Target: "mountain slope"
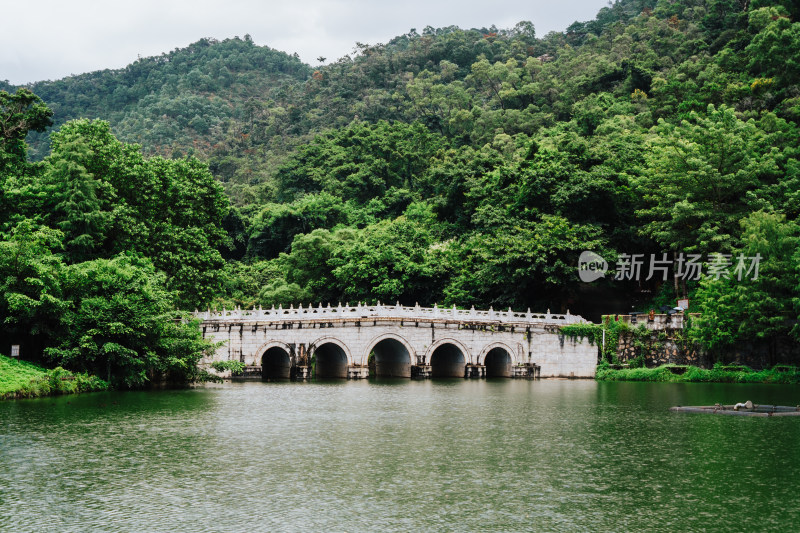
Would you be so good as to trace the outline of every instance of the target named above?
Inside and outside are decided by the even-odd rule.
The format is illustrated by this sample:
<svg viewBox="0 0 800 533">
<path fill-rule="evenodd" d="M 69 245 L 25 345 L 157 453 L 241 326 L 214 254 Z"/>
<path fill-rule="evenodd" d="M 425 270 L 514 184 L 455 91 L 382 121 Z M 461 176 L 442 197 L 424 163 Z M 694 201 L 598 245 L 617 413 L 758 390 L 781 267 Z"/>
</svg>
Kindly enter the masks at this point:
<svg viewBox="0 0 800 533">
<path fill-rule="evenodd" d="M 249 36 L 221 41 L 202 39 L 186 47 L 154 57 L 140 59 L 123 69 L 98 71 L 53 81 L 38 82 L 30 86 L 54 111 L 54 129 L 69 120 L 77 118 L 101 118 L 110 122 L 116 135 L 122 140 L 141 144 L 146 153 L 166 155 L 194 154 L 204 157 L 229 122 L 245 121 L 252 101 L 262 101 L 274 94 L 288 95 L 295 86 L 310 75 L 310 69 L 296 57 L 254 44 Z M 48 151 L 46 136 L 32 135 L 30 139 L 33 158 L 42 158 Z"/>
</svg>

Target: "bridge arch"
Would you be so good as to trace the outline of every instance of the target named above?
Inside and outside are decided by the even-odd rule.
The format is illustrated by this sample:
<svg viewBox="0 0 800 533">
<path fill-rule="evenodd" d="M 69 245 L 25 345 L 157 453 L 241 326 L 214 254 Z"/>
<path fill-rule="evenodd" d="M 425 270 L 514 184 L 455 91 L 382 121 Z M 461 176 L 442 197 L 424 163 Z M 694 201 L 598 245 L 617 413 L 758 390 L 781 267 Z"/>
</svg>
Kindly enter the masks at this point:
<svg viewBox="0 0 800 533">
<path fill-rule="evenodd" d="M 391 377 L 411 377 L 411 365 L 416 364 L 416 352 L 408 341 L 401 336 L 393 333 L 385 333 L 374 338 L 369 342 L 361 360 L 361 364 L 368 364 L 370 355 L 374 352 L 376 357 L 373 362 L 375 366 L 375 375 Z"/>
<path fill-rule="evenodd" d="M 457 340 L 452 338 L 444 338 L 435 342 L 429 347 L 424 360 L 431 366 L 432 377 L 464 377 L 464 371 L 467 363 L 471 362 L 472 358 L 469 350 L 464 344 Z"/>
<path fill-rule="evenodd" d="M 279 348 L 291 354 L 291 349 L 289 345 L 283 342 L 276 340 L 271 340 L 262 344 L 256 351 L 256 365 L 259 359 L 263 356 L 265 352 L 272 348 Z"/>
<path fill-rule="evenodd" d="M 480 354 L 476 360 L 476 364 L 485 364 L 485 359 L 489 352 L 496 348 L 500 348 L 507 352 L 510 357 L 513 364 L 519 363 L 516 353 L 510 345 L 504 342 L 500 341 L 496 341 L 488 344 L 481 350 Z"/>
<path fill-rule="evenodd" d="M 477 359 L 477 363 L 485 366 L 486 370 L 486 377 L 511 377 L 511 367 L 516 361 L 515 353 L 511 347 L 505 343 L 501 342 L 493 342 L 484 347 Z"/>
<path fill-rule="evenodd" d="M 278 341 L 270 341 L 262 345 L 257 351 L 258 356 L 256 357 L 255 364 L 260 364 L 262 369 L 262 378 L 266 380 L 278 380 L 289 379 L 291 376 L 291 368 L 294 363 L 292 356 L 292 349 L 288 344 Z"/>
<path fill-rule="evenodd" d="M 309 355 L 313 357 L 315 362 L 314 367 L 315 377 L 324 378 L 347 378 L 347 370 L 348 366 L 353 364 L 353 359 L 350 351 L 347 345 L 339 339 L 330 336 L 320 338 L 309 344 Z"/>
<path fill-rule="evenodd" d="M 465 364 L 471 362 L 471 354 L 469 349 L 466 345 L 454 338 L 443 338 L 436 341 L 429 346 L 425 354 L 425 360 L 427 364 L 430 364 L 430 358 L 434 351 L 445 344 L 450 344 L 454 345 L 464 354 L 465 360 Z"/>
</svg>

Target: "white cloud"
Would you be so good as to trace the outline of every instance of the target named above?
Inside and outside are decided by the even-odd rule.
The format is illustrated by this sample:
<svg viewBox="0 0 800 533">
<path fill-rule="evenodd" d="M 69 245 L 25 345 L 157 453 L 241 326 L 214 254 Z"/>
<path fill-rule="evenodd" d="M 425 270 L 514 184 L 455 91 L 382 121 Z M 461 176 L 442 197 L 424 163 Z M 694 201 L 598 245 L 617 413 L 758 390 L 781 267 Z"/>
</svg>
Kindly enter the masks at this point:
<svg viewBox="0 0 800 533">
<path fill-rule="evenodd" d="M 582 0 L 558 3 L 547 0 L 498 0 L 494 2 L 415 0 L 396 2 L 356 0 L 285 0 L 280 2 L 249 0 L 140 0 L 136 2 L 117 2 L 106 0 L 33 0 L 28 2 L 14 2 L 4 8 L 3 30 L 0 34 L 0 80 L 7 79 L 15 85 L 108 68 L 121 68 L 141 57 L 157 55 L 194 42 L 203 37 L 222 39 L 250 34 L 257 43 L 290 53 L 297 52 L 304 61 L 315 65 L 317 56 L 325 56 L 329 62 L 352 52 L 355 42 L 370 43 L 385 42 L 414 28 L 420 32 L 426 26 L 440 27 L 454 25 L 464 28 L 496 26 L 506 29 L 521 20 L 532 20 L 539 36 L 554 30 L 561 31 L 573 21 L 591 19 L 607 0 Z"/>
</svg>

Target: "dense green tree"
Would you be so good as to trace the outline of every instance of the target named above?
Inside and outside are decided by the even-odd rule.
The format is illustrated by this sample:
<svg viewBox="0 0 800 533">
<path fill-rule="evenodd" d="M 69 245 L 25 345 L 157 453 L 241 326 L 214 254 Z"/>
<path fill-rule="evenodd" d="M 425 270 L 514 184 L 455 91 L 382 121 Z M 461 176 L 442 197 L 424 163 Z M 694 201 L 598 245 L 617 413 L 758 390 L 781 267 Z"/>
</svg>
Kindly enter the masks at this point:
<svg viewBox="0 0 800 533">
<path fill-rule="evenodd" d="M 279 170 L 279 198 L 286 200 L 305 192 L 325 191 L 331 194 L 363 203 L 374 197 L 380 197 L 393 187 L 414 190 L 417 186 L 416 181 L 428 166 L 431 157 L 445 146 L 445 141 L 420 124 L 389 123 L 382 121 L 374 125 L 355 123 L 346 128 L 316 137 L 313 142 L 302 147 L 294 157 Z"/>
<path fill-rule="evenodd" d="M 326 192 L 304 195 L 293 202 L 285 204 L 269 203 L 252 217 L 248 242 L 248 256 L 270 259 L 276 257 L 282 252 L 288 252 L 295 235 L 306 233 L 319 228 L 330 228 L 348 221 L 348 211 L 342 200 Z"/>
<path fill-rule="evenodd" d="M 27 146 L 25 140 L 29 132 L 41 132 L 51 125 L 53 113 L 41 98 L 26 88 L 20 88 L 14 94 L 4 91 L 0 91 L 0 176 L 16 170 L 18 166 L 26 163 Z"/>
<path fill-rule="evenodd" d="M 333 260 L 336 254 L 340 254 L 342 249 L 351 245 L 352 241 L 356 238 L 357 232 L 350 229 L 341 229 L 333 231 L 322 229 L 317 229 L 309 233 L 296 236 L 291 247 L 291 253 L 282 256 L 281 261 L 285 269 L 287 282 L 296 284 L 307 292 L 308 297 L 318 303 L 334 303 L 339 300 L 346 297 L 338 281 L 334 276 L 333 270 L 336 264 Z"/>
<path fill-rule="evenodd" d="M 195 324 L 176 320 L 172 295 L 164 288 L 166 279 L 153 266 L 149 260 L 126 256 L 118 256 L 111 259 L 98 259 L 69 266 L 65 271 L 64 290 L 71 303 L 61 316 L 64 332 L 56 345 L 46 350 L 47 355 L 56 363 L 67 368 L 94 373 L 114 383 L 128 387 L 138 387 L 154 380 L 166 379 L 184 381 L 195 375 L 197 362 L 207 346 Z"/>
<path fill-rule="evenodd" d="M 16 179 L 34 172 L 33 166 L 28 162 L 26 138 L 30 132 L 43 131 L 51 124 L 52 112 L 40 98 L 27 89 L 21 88 L 13 94 L 0 89 L 0 229 L 11 229 L 7 226 L 14 219 L 19 220 L 18 207 L 13 199 L 8 198 L 8 190 L 17 187 Z"/>
<path fill-rule="evenodd" d="M 48 160 L 47 172 L 43 179 L 49 199 L 46 219 L 64 232 L 66 253 L 70 260 L 77 262 L 95 257 L 101 247 L 105 244 L 106 236 L 110 229 L 112 215 L 109 196 L 113 195 L 110 186 L 102 183 L 89 173 L 82 163 L 89 159 L 89 147 L 78 140 L 65 144 L 60 144 Z"/>
<path fill-rule="evenodd" d="M 263 287 L 258 294 L 258 300 L 260 305 L 266 308 L 282 306 L 288 308 L 296 304 L 302 304 L 302 302 L 310 302 L 313 298 L 312 293 L 295 283 L 288 283 L 283 277 L 278 279 Z"/>
<path fill-rule="evenodd" d="M 574 291 L 578 281 L 577 272 L 578 257 L 583 250 L 592 250 L 607 256 L 606 245 L 598 227 L 587 225 L 576 225 L 559 216 L 543 215 L 539 221 L 501 225 L 490 232 L 475 232 L 449 245 L 444 254 L 449 260 L 453 274 L 445 290 L 446 302 L 461 305 L 525 308 L 533 305 L 559 307 L 568 299 L 570 288 Z"/>
<path fill-rule="evenodd" d="M 202 306 L 209 302 L 215 290 L 223 260 L 220 251 L 229 247 L 229 238 L 221 225 L 228 208 L 227 199 L 204 165 L 193 159 L 169 160 L 159 157 L 144 158 L 136 146 L 124 145 L 114 137 L 107 122 L 79 120 L 64 125 L 52 139 L 53 154 L 47 159 L 48 169 L 41 185 L 47 194 L 36 193 L 36 181 L 28 193 L 42 199 L 41 210 L 49 223 L 68 231 L 67 251 L 76 251 L 73 260 L 93 259 L 131 250 L 151 258 L 156 267 L 166 273 L 169 287 L 177 291 L 179 304 L 187 307 Z"/>
<path fill-rule="evenodd" d="M 335 251 L 330 263 L 334 267 L 332 275 L 341 288 L 344 299 L 362 301 L 375 299 L 387 302 L 401 300 L 408 304 L 419 301 L 427 303 L 436 293 L 436 267 L 431 260 L 432 237 L 427 227 L 418 221 L 402 216 L 396 219 L 381 221 L 356 234 L 351 242 Z"/>
<path fill-rule="evenodd" d="M 771 8 L 761 8 L 751 12 L 749 16 L 750 28 L 758 32 L 747 47 L 745 51 L 750 59 L 749 67 L 755 76 L 766 77 L 777 77 L 779 87 L 786 87 L 800 83 L 800 22 L 792 22 L 781 9 Z"/>
<path fill-rule="evenodd" d="M 208 308 L 215 308 L 220 309 L 224 307 L 230 309 L 237 307 L 250 309 L 259 305 L 259 293 L 266 286 L 284 277 L 284 271 L 278 261 L 256 261 L 252 262 L 234 261 L 226 262 L 221 273 L 221 282 L 217 289 L 213 302 L 208 304 Z"/>
<path fill-rule="evenodd" d="M 708 253 L 713 251 L 728 252 L 735 246 L 738 222 L 751 210 L 760 188 L 778 170 L 775 151 L 765 142 L 764 132 L 752 121 L 744 122 L 738 119 L 730 108 L 709 106 L 707 116 L 693 114 L 691 119 L 676 126 L 662 121 L 648 153 L 647 165 L 637 186 L 648 205 L 639 213 L 647 221 L 642 230 L 667 250 Z"/>
<path fill-rule="evenodd" d="M 58 324 L 59 318 L 68 306 L 62 288 L 63 263 L 57 254 L 62 245 L 63 235 L 59 231 L 35 225 L 28 219 L 17 224 L 7 235 L 0 234 L 0 309 L 0 329 L 8 336 L 19 341 L 31 356 L 35 357 L 37 352 L 57 335 L 60 330 Z"/>
<path fill-rule="evenodd" d="M 750 341 L 772 341 L 794 335 L 795 340 L 800 340 L 800 331 L 796 326 L 800 317 L 800 305 L 795 295 L 800 282 L 800 269 L 797 261 L 800 256 L 800 226 L 782 215 L 759 211 L 751 214 L 741 221 L 742 232 L 741 245 L 726 261 L 731 265 L 720 275 L 707 273 L 695 295 L 701 313 L 692 330 L 694 337 L 718 354 L 735 347 L 738 343 Z"/>
</svg>

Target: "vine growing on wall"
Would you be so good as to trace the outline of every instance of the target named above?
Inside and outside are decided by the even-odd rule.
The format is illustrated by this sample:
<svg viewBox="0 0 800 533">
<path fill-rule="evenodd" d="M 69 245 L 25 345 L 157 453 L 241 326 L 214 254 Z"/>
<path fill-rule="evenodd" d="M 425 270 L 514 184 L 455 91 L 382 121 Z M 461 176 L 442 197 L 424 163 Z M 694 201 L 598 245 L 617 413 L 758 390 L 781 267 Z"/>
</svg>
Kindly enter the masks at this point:
<svg viewBox="0 0 800 533">
<path fill-rule="evenodd" d="M 603 317 L 601 324 L 584 323 L 567 325 L 560 328 L 561 335 L 575 339 L 588 339 L 590 343 L 596 345 L 600 352 L 600 360 L 612 364 L 619 364 L 618 344 L 621 335 L 626 335 L 635 351 L 635 357 L 627 362 L 633 366 L 644 366 L 646 350 L 654 348 L 659 349 L 662 345 L 660 341 L 666 341 L 666 333 L 659 334 L 658 341 L 653 340 L 651 332 L 642 324 L 635 328 L 627 322 L 615 320 L 609 315 Z"/>
<path fill-rule="evenodd" d="M 618 337 L 616 327 L 609 328 L 607 324 L 579 323 L 562 326 L 559 332 L 564 336 L 574 339 L 586 339 L 592 344 L 598 347 L 601 361 L 606 360 L 610 362 L 616 362 L 617 356 L 617 347 Z M 603 342 L 603 334 L 605 328 L 605 346 Z"/>
</svg>

